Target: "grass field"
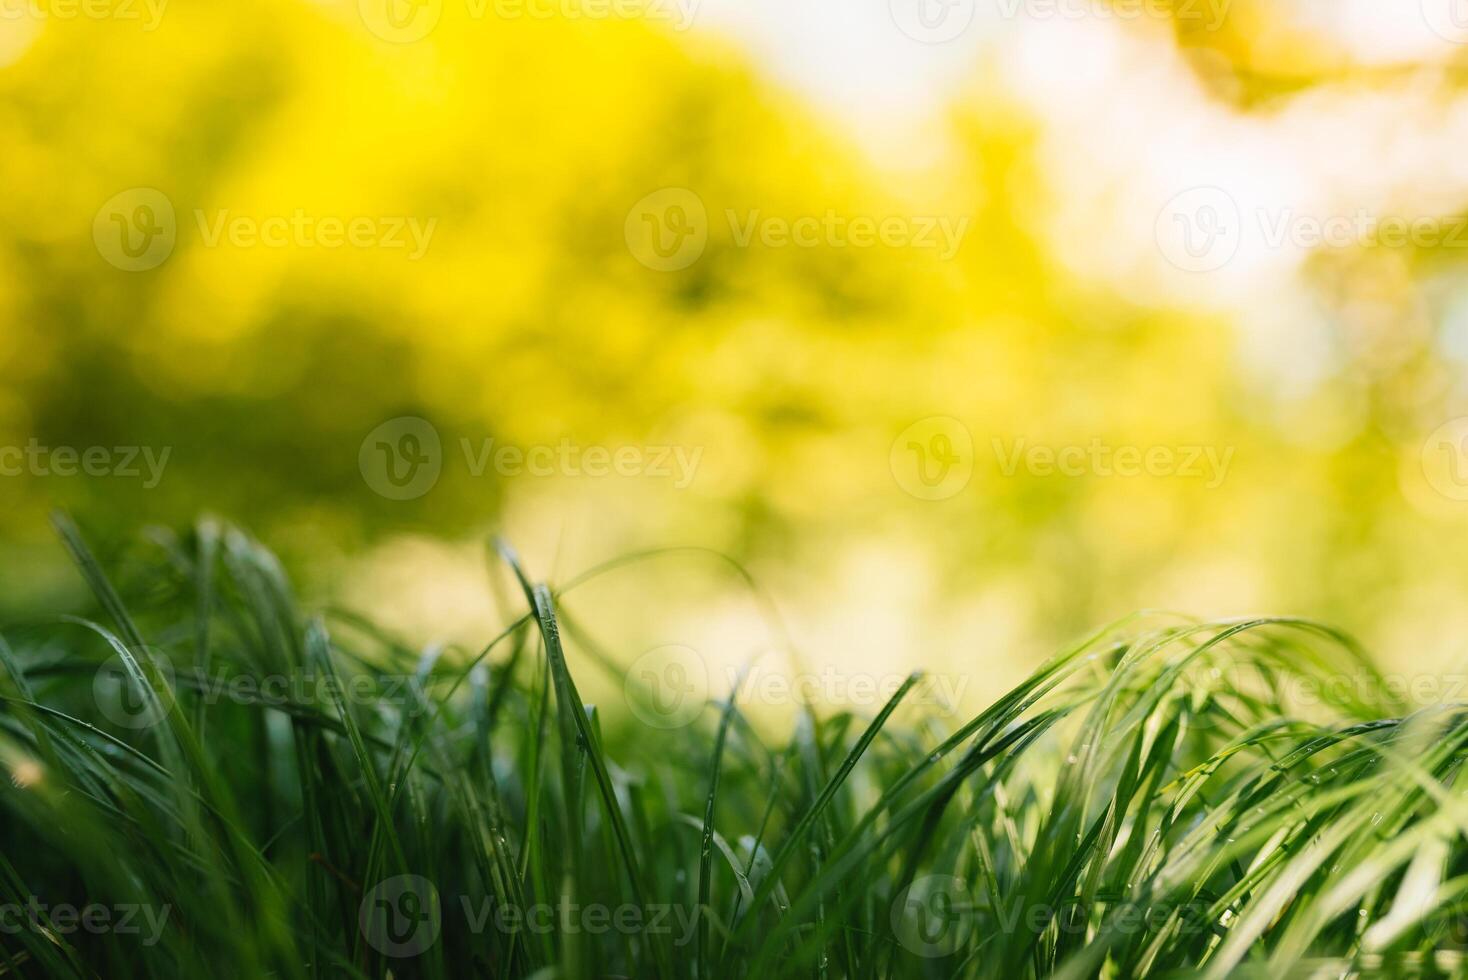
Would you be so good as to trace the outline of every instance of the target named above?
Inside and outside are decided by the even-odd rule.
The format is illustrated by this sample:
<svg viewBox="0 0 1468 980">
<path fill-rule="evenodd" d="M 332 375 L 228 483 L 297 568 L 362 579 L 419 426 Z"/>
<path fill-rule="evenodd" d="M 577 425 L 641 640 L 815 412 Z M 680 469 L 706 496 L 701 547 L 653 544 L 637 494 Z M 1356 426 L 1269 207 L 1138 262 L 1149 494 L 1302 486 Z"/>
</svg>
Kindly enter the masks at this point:
<svg viewBox="0 0 1468 980">
<path fill-rule="evenodd" d="M 576 684 L 589 671 L 623 676 L 632 656 L 600 650 L 565 613 L 574 589 L 538 583 L 503 545 L 510 625 L 478 650 L 404 648 L 362 615 L 302 607 L 272 554 L 239 531 L 210 522 L 153 540 L 104 570 L 67 518 L 56 521 L 95 599 L 95 612 L 5 624 L 0 757 L 7 771 L 0 828 L 0 970 L 10 976 L 559 977 L 1349 976 L 1461 974 L 1468 937 L 1468 802 L 1458 786 L 1468 726 L 1458 705 L 1406 710 L 1406 692 L 1330 627 L 1288 619 L 1206 624 L 1142 614 L 1085 638 L 961 726 L 905 703 L 918 677 L 870 712 L 812 703 L 779 738 L 735 703 L 708 703 L 688 726 L 659 730 L 620 705 L 586 706 Z M 648 691 L 645 705 L 666 705 L 667 691 Z"/>
</svg>

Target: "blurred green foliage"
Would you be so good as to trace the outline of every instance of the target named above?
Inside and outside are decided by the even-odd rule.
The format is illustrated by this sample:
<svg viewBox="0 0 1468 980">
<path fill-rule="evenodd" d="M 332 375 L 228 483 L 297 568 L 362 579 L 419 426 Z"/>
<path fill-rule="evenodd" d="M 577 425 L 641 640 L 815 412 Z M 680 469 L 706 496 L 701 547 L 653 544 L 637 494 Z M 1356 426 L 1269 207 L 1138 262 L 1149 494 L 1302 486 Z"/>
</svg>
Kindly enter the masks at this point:
<svg viewBox="0 0 1468 980">
<path fill-rule="evenodd" d="M 1135 299 L 1073 276 L 1040 234 L 1049 201 L 1032 118 L 981 72 L 948 117 L 947 154 L 916 173 L 895 174 L 870 160 L 831 118 L 760 75 L 732 46 L 634 21 L 472 21 L 451 4 L 426 42 L 390 44 L 366 29 L 354 3 L 213 2 L 170 5 L 155 31 L 120 21 L 9 20 L 0 80 L 0 370 L 0 445 L 169 447 L 167 473 L 155 489 L 133 479 L 26 474 L 0 479 L 0 532 L 13 559 L 0 570 L 0 606 L 21 607 L 62 579 L 42 515 L 59 502 L 106 538 L 213 510 L 245 523 L 327 584 L 346 556 L 401 530 L 457 539 L 506 523 L 539 541 L 539 524 L 557 520 L 566 570 L 639 546 L 695 542 L 745 560 L 809 613 L 808 636 L 884 603 L 932 626 L 951 655 L 1041 656 L 1061 637 L 1146 605 L 1225 615 L 1261 609 L 1338 621 L 1399 655 L 1452 632 L 1468 576 L 1457 556 L 1464 504 L 1434 496 L 1420 476 L 1422 439 L 1452 414 L 1462 367 L 1442 354 L 1433 326 L 1392 334 L 1400 319 L 1356 317 L 1364 296 L 1390 311 L 1416 303 L 1437 256 L 1359 250 L 1321 260 L 1313 274 L 1335 333 L 1310 386 L 1286 391 L 1247 367 L 1234 323 Z M 699 447 L 698 477 L 682 490 L 654 477 L 474 476 L 459 445 L 491 438 L 499 444 Z M 1003 473 L 994 445 L 1210 446 L 1233 453 L 1228 479 Z M 742 243 L 730 212 L 779 217 L 925 215 L 969 222 L 959 250 Z M 409 219 L 436 223 L 427 250 L 208 243 L 218 216 Z M 959 495 L 932 502 L 905 493 L 892 473 L 891 444 L 910 424 L 935 415 L 959 419 L 974 437 L 974 476 Z M 403 502 L 375 494 L 358 465 L 363 438 L 399 415 L 427 418 L 444 439 L 443 475 L 429 494 Z M 92 238 L 100 208 L 133 188 L 156 188 L 176 209 L 177 244 L 162 265 L 135 273 L 115 267 Z M 707 247 L 687 269 L 649 270 L 627 239 L 629 209 L 660 188 L 689 188 L 707 209 Z M 1232 33 L 1181 39 L 1206 73 L 1236 72 L 1228 110 L 1248 115 L 1267 93 L 1304 89 L 1336 68 L 1317 57 L 1302 77 L 1268 83 L 1280 38 L 1250 45 L 1251 5 Z"/>
</svg>

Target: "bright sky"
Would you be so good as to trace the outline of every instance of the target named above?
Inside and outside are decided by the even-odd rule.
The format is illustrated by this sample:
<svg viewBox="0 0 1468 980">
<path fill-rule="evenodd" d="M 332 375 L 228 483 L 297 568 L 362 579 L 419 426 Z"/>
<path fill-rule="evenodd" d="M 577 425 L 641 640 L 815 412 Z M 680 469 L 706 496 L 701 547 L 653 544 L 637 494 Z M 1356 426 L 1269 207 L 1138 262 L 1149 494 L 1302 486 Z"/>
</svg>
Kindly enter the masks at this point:
<svg viewBox="0 0 1468 980">
<path fill-rule="evenodd" d="M 1355 206 L 1417 214 L 1457 209 L 1468 184 L 1468 168 L 1458 150 L 1468 132 L 1468 103 L 1439 85 L 1433 66 L 1468 50 L 1432 29 L 1462 23 L 1455 41 L 1468 42 L 1468 0 L 1402 0 L 1401 5 L 1368 0 L 1295 0 L 1272 11 L 1313 30 L 1338 53 L 1364 64 L 1425 65 L 1425 70 L 1370 84 L 1323 84 L 1263 112 L 1241 115 L 1208 92 L 1173 45 L 1170 25 L 1154 19 L 1129 21 L 1097 13 L 1103 0 L 768 0 L 699 0 L 695 24 L 737 38 L 769 72 L 849 125 L 875 155 L 911 151 L 911 140 L 954 99 L 963 97 L 981 65 L 997 66 L 1004 85 L 1050 127 L 1047 162 L 1059 186 L 1085 190 L 1072 221 L 1087 226 L 1115 219 L 1096 210 L 1124 208 L 1137 219 L 1122 221 L 1152 238 L 1154 221 L 1175 194 L 1199 187 L 1220 187 L 1246 218 L 1236 264 L 1246 272 L 1297 262 L 1303 250 L 1261 241 L 1261 217 L 1289 209 L 1327 219 Z M 1118 274 L 1129 257 L 1113 253 L 1106 259 Z M 1197 0 L 1201 10 L 1232 0 Z M 1450 3 L 1461 4 L 1460 21 L 1452 21 Z"/>
<path fill-rule="evenodd" d="M 1041 121 L 1040 154 L 1054 207 L 1036 220 L 1056 255 L 1081 277 L 1111 284 L 1144 303 L 1185 304 L 1227 312 L 1257 342 L 1259 363 L 1319 364 L 1325 330 L 1303 274 L 1305 261 L 1321 247 L 1316 226 L 1325 224 L 1349 246 L 1370 237 L 1373 220 L 1438 221 L 1445 235 L 1468 199 L 1468 100 L 1440 69 L 1468 52 L 1468 0 L 1193 0 L 1200 17 L 1227 11 L 1268 29 L 1310 32 L 1330 60 L 1392 69 L 1368 82 L 1325 83 L 1262 110 L 1242 115 L 1207 89 L 1173 43 L 1172 25 L 1155 18 L 1123 20 L 1101 0 L 683 0 L 697 3 L 695 27 L 735 37 L 771 75 L 804 95 L 850 131 L 878 163 L 898 167 L 920 164 L 940 151 L 943 107 L 975 92 L 980 65 Z M 1296 39 L 1259 38 L 1290 50 Z"/>
</svg>

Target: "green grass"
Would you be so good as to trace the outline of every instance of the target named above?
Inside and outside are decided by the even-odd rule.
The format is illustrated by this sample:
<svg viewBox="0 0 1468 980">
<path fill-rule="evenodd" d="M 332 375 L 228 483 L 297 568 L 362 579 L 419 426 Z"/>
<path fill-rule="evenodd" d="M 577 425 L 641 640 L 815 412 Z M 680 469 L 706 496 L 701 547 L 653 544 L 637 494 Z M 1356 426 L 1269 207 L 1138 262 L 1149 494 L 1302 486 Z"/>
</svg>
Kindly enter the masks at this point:
<svg viewBox="0 0 1468 980">
<path fill-rule="evenodd" d="M 1460 791 L 1468 718 L 1456 704 L 1412 711 L 1345 636 L 1313 623 L 1283 619 L 1207 624 L 1141 614 L 1077 643 L 966 723 L 912 704 L 917 677 L 871 709 L 810 704 L 780 739 L 734 699 L 709 704 L 683 728 L 648 728 L 622 705 L 586 706 L 576 681 L 604 671 L 618 683 L 637 652 L 604 651 L 566 612 L 575 591 L 536 583 L 505 546 L 507 628 L 479 650 L 409 650 L 361 617 L 334 610 L 304 611 L 274 557 L 244 534 L 208 521 L 103 570 L 68 520 L 57 525 L 95 599 L 94 612 L 6 624 L 0 649 L 0 800 L 0 974 L 29 977 L 740 977 L 1309 976 L 1462 974 L 1468 937 L 1468 795 Z M 620 574 L 625 561 L 581 577 Z"/>
</svg>

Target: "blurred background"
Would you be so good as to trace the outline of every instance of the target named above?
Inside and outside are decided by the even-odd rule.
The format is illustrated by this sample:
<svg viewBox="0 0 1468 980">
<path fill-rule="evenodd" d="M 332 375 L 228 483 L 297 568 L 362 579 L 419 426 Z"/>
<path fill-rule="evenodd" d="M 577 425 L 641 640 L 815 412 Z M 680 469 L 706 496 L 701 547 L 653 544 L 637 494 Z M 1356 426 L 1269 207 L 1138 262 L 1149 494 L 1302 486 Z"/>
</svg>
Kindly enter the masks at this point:
<svg viewBox="0 0 1468 980">
<path fill-rule="evenodd" d="M 0 614 L 65 608 L 81 590 L 45 520 L 61 504 L 113 552 L 150 524 L 181 528 L 202 512 L 239 522 L 279 552 L 307 597 L 359 607 L 412 640 L 482 641 L 497 624 L 483 541 L 503 532 L 535 573 L 560 582 L 616 556 L 676 545 L 711 549 L 749 568 L 810 669 L 882 676 L 922 664 L 963 678 L 968 699 L 991 696 L 1068 640 L 1136 609 L 1308 615 L 1349 628 L 1386 663 L 1459 670 L 1468 652 L 1468 357 L 1468 6 L 1445 0 L 431 0 L 0 0 Z M 777 643 L 767 611 L 717 559 L 686 552 L 624 567 L 566 598 L 621 663 L 662 644 L 682 644 L 723 665 Z"/>
</svg>

